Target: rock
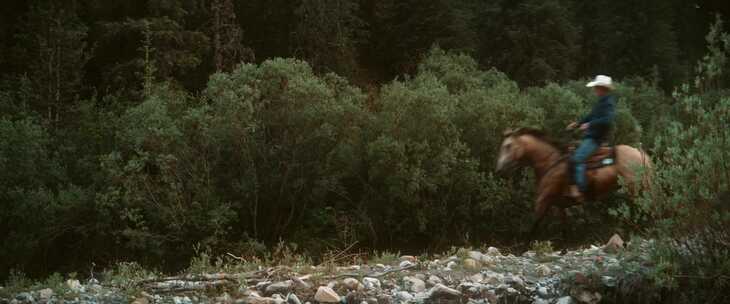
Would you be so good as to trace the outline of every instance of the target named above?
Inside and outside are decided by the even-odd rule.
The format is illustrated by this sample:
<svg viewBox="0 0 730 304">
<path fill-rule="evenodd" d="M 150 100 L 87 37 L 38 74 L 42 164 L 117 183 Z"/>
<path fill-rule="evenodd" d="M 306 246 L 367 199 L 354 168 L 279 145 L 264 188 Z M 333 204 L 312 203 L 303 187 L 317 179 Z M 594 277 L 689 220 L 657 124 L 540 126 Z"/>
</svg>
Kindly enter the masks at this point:
<svg viewBox="0 0 730 304">
<path fill-rule="evenodd" d="M 549 292 L 547 288 L 543 286 L 539 286 L 536 291 L 538 296 L 539 296 L 542 298 L 548 298 L 549 296 Z"/>
<path fill-rule="evenodd" d="M 343 280 L 343 285 L 349 290 L 353 290 L 353 291 L 362 289 L 363 288 L 364 288 L 363 284 L 360 283 L 357 279 L 351 278 L 347 278 Z"/>
<path fill-rule="evenodd" d="M 174 298 L 173 296 L 173 303 L 176 304 L 192 304 L 192 303 L 191 299 L 186 296 L 182 297 L 175 296 Z"/>
<path fill-rule="evenodd" d="M 287 303 L 288 304 L 301 304 L 301 302 L 299 298 L 298 298 L 296 294 L 292 293 L 290 293 L 287 297 L 286 301 Z"/>
<path fill-rule="evenodd" d="M 581 303 L 592 304 L 596 304 L 601 302 L 602 296 L 597 292 L 593 293 L 584 290 L 575 298 Z"/>
<path fill-rule="evenodd" d="M 516 275 L 512 275 L 508 280 L 508 283 L 515 285 L 515 286 L 524 287 L 525 283 L 523 279 Z"/>
<path fill-rule="evenodd" d="M 315 295 L 314 299 L 319 302 L 322 303 L 336 303 L 340 302 L 340 298 L 338 294 L 331 288 L 323 286 L 319 287 Z"/>
<path fill-rule="evenodd" d="M 45 288 L 38 291 L 40 301 L 45 302 L 46 302 L 51 299 L 54 295 L 54 291 L 53 290 L 49 288 Z"/>
<path fill-rule="evenodd" d="M 557 304 L 574 304 L 573 298 L 569 296 L 565 296 L 560 298 L 554 303 Z"/>
<path fill-rule="evenodd" d="M 146 297 L 138 297 L 132 302 L 130 303 L 133 304 L 149 304 L 149 299 Z"/>
<path fill-rule="evenodd" d="M 504 281 L 504 275 L 500 273 L 497 273 L 492 271 L 488 271 L 485 276 L 485 277 L 482 282 L 489 284 L 496 285 Z"/>
<path fill-rule="evenodd" d="M 425 291 L 426 287 L 426 285 L 424 281 L 420 279 L 413 277 L 405 277 L 404 280 L 408 289 L 413 292 L 417 293 Z"/>
<path fill-rule="evenodd" d="M 298 289 L 309 289 L 311 288 L 311 284 L 307 283 L 304 279 L 298 277 L 294 277 L 293 279 L 292 277 L 292 281 L 295 285 L 295 288 Z"/>
<path fill-rule="evenodd" d="M 615 287 L 616 285 L 616 279 L 610 276 L 602 276 L 602 278 L 601 279 L 603 284 L 608 287 Z"/>
<path fill-rule="evenodd" d="M 380 289 L 381 287 L 381 281 L 376 278 L 366 277 L 362 279 L 366 289 L 370 289 L 371 290 L 376 289 Z"/>
<path fill-rule="evenodd" d="M 427 282 L 432 285 L 442 284 L 443 283 L 442 279 L 437 276 L 433 275 L 432 275 L 428 278 Z"/>
<path fill-rule="evenodd" d="M 404 255 L 400 257 L 400 261 L 407 261 L 413 263 L 415 263 L 417 259 L 416 258 L 415 256 L 409 255 Z"/>
<path fill-rule="evenodd" d="M 472 282 L 477 283 L 481 283 L 484 279 L 484 275 L 480 273 L 478 273 L 469 277 L 469 280 Z"/>
<path fill-rule="evenodd" d="M 401 263 L 400 261 L 399 267 L 404 268 L 411 267 L 415 265 L 415 263 L 410 261 L 402 261 Z"/>
<path fill-rule="evenodd" d="M 27 292 L 22 292 L 18 294 L 17 294 L 15 298 L 17 300 L 23 302 L 34 302 L 35 300 L 31 293 Z"/>
<path fill-rule="evenodd" d="M 66 281 L 66 283 L 69 289 L 73 290 L 72 291 L 81 293 L 85 291 L 85 289 L 78 280 L 74 279 L 70 279 Z"/>
<path fill-rule="evenodd" d="M 611 253 L 615 253 L 619 251 L 624 248 L 624 242 L 621 237 L 617 234 L 614 234 L 609 240 L 604 247 L 604 251 Z"/>
<path fill-rule="evenodd" d="M 408 302 L 413 300 L 414 298 L 415 297 L 408 292 L 404 291 L 403 291 L 396 292 L 395 297 L 395 298 L 399 300 L 399 303 Z"/>
<path fill-rule="evenodd" d="M 240 304 L 277 304 L 276 300 L 272 298 L 264 297 L 259 297 L 249 296 L 242 299 L 237 300 L 235 303 Z"/>
<path fill-rule="evenodd" d="M 291 290 L 294 284 L 292 280 L 286 280 L 288 281 L 284 281 L 275 283 L 268 285 L 265 289 L 265 293 L 268 295 L 274 294 L 276 293 L 285 294 Z"/>
<path fill-rule="evenodd" d="M 464 260 L 464 267 L 469 270 L 478 270 L 480 267 L 479 263 L 475 260 L 471 258 L 468 258 Z"/>
<path fill-rule="evenodd" d="M 550 301 L 546 299 L 538 298 L 534 298 L 532 304 L 550 304 Z"/>
<path fill-rule="evenodd" d="M 481 261 L 483 255 L 481 252 L 477 251 L 469 251 L 467 255 L 468 255 L 468 257 L 477 261 Z"/>
<path fill-rule="evenodd" d="M 461 292 L 455 289 L 446 286 L 442 284 L 438 284 L 431 289 L 429 293 L 429 298 L 431 299 L 442 298 L 454 298 L 459 297 L 463 294 Z"/>
<path fill-rule="evenodd" d="M 487 250 L 487 255 L 492 256 L 501 256 L 501 254 L 500 252 L 497 248 L 493 247 L 489 247 Z"/>
<path fill-rule="evenodd" d="M 454 261 L 449 261 L 447 264 L 446 269 L 444 270 L 450 271 L 458 264 Z"/>
<path fill-rule="evenodd" d="M 538 265 L 535 270 L 538 275 L 544 277 L 548 276 L 550 275 L 552 271 L 551 270 L 547 265 L 543 264 L 539 265 Z"/>
<path fill-rule="evenodd" d="M 231 296 L 226 292 L 225 292 L 220 296 L 216 297 L 215 300 L 218 303 L 222 303 L 226 304 L 229 303 L 233 303 L 233 300 Z"/>
<path fill-rule="evenodd" d="M 276 304 L 285 304 L 286 302 L 282 295 L 278 294 L 274 294 L 272 297 Z"/>
<path fill-rule="evenodd" d="M 487 255 L 482 255 L 481 259 L 479 260 L 482 264 L 487 265 L 493 265 L 495 264 L 494 260 L 495 258 L 491 256 Z"/>
</svg>

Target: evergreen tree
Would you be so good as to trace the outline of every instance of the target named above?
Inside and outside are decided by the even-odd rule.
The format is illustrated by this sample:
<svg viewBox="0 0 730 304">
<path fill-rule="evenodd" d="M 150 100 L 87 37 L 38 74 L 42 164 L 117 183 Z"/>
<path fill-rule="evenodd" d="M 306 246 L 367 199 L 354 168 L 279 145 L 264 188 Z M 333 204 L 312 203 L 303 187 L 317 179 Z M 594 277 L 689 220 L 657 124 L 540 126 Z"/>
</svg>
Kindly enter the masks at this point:
<svg viewBox="0 0 730 304">
<path fill-rule="evenodd" d="M 188 89 L 195 89 L 204 85 L 206 77 L 201 78 L 201 74 L 207 74 L 206 70 L 200 70 L 209 53 L 211 40 L 199 24 L 191 22 L 197 15 L 205 13 L 205 8 L 193 2 L 178 0 L 157 0 L 148 2 L 143 17 L 121 21 L 103 22 L 103 33 L 99 43 L 100 50 L 96 55 L 102 57 L 111 56 L 115 59 L 105 74 L 104 88 L 113 91 L 128 91 L 133 88 L 138 91 L 142 82 L 145 60 L 140 54 L 146 53 L 141 44 L 147 39 L 145 31 L 149 31 L 149 39 L 156 68 L 155 76 L 159 80 L 179 84 Z"/>
<path fill-rule="evenodd" d="M 41 1 L 32 5 L 22 24 L 22 29 L 17 38 L 21 42 L 19 46 L 23 49 L 15 52 L 22 57 L 17 59 L 26 63 L 27 68 L 23 77 L 27 77 L 31 87 L 30 94 L 31 107 L 40 112 L 48 123 L 54 123 L 61 120 L 63 112 L 76 100 L 82 87 L 83 69 L 88 59 L 86 41 L 88 28 L 81 22 L 76 13 L 76 2 Z"/>
<path fill-rule="evenodd" d="M 235 7 L 232 0 L 213 0 L 211 4 L 211 12 L 213 48 L 214 63 L 216 71 L 230 71 L 237 64 L 242 61 L 251 61 L 255 58 L 252 50 L 243 46 L 242 39 L 242 32 L 236 19 Z"/>
<path fill-rule="evenodd" d="M 572 21 L 573 11 L 566 1 L 558 0 L 528 0 L 513 2 L 503 2 L 500 7 L 490 6 L 483 8 L 483 26 L 484 30 L 479 54 L 484 65 L 496 67 L 520 83 L 526 85 L 535 85 L 547 81 L 564 81 L 573 76 L 578 63 L 576 59 L 579 49 L 580 30 Z"/>
<path fill-rule="evenodd" d="M 304 58 L 313 66 L 320 71 L 330 71 L 347 76 L 355 76 L 358 64 L 356 47 L 359 31 L 362 27 L 362 21 L 356 14 L 359 7 L 357 3 L 352 0 L 334 0 L 330 1 L 310 0 L 303 0 L 296 12 L 298 23 L 293 36 L 295 54 Z"/>
</svg>

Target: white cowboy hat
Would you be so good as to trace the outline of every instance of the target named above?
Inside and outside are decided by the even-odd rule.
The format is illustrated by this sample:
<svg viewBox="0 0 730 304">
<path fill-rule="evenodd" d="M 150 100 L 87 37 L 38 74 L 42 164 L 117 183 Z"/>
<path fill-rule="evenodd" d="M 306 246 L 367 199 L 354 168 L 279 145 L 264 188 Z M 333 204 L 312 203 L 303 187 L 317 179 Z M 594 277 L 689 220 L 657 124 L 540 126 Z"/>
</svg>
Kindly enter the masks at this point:
<svg viewBox="0 0 730 304">
<path fill-rule="evenodd" d="M 612 78 L 608 76 L 602 75 L 597 75 L 595 79 L 587 84 L 586 87 L 594 87 L 598 86 L 605 87 L 610 89 L 614 89 Z"/>
</svg>

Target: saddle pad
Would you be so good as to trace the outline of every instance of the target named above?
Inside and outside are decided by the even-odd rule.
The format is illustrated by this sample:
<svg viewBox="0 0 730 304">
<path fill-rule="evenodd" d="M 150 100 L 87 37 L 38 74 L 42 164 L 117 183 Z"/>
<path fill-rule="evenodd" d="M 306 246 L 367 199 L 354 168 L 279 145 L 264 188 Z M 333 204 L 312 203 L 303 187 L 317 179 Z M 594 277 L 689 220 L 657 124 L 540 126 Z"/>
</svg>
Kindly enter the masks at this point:
<svg viewBox="0 0 730 304">
<path fill-rule="evenodd" d="M 615 164 L 615 148 L 611 146 L 603 146 L 598 149 L 590 156 L 586 162 L 587 169 L 596 169 Z"/>
<path fill-rule="evenodd" d="M 586 165 L 588 170 L 592 169 L 596 169 L 608 166 L 614 165 L 616 157 L 615 154 L 615 146 L 607 146 L 605 145 L 598 148 L 586 161 Z M 575 150 L 575 146 L 571 146 L 568 151 L 572 154 Z"/>
</svg>

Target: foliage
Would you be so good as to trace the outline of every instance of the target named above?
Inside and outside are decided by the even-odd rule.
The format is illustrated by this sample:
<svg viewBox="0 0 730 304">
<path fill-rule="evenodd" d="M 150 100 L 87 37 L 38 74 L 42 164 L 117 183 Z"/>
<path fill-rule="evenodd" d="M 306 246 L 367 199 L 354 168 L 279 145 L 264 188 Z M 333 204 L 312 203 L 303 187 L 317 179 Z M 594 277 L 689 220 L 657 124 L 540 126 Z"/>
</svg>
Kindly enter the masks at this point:
<svg viewBox="0 0 730 304">
<path fill-rule="evenodd" d="M 587 111 L 595 99 L 583 79 L 599 73 L 613 75 L 618 81 L 619 109 L 612 142 L 642 146 L 657 160 L 653 186 L 635 205 L 615 210 L 642 232 L 680 242 L 699 258 L 689 259 L 683 252 L 657 251 L 657 279 L 666 274 L 714 276 L 726 271 L 721 243 L 728 239 L 723 213 L 683 206 L 711 206 L 727 188 L 727 61 L 728 39 L 720 22 L 710 31 L 708 57 L 701 37 L 711 9 L 677 1 L 475 1 L 259 1 L 119 1 L 79 0 L 75 1 L 8 1 L 0 17 L 0 142 L 0 277 L 7 277 L 10 269 L 19 269 L 32 277 L 57 271 L 87 270 L 90 262 L 109 267 L 123 261 L 115 276 L 143 277 L 142 265 L 169 271 L 192 267 L 203 271 L 227 251 L 246 260 L 242 267 L 254 267 L 257 261 L 295 263 L 352 245 L 354 249 L 439 251 L 454 245 L 514 243 L 531 222 L 534 176 L 524 171 L 509 179 L 494 176 L 493 169 L 504 129 L 511 127 L 535 127 L 566 143 L 580 135 L 563 131 L 564 126 Z M 599 213 L 586 212 L 584 221 L 600 225 L 575 224 L 578 230 L 595 231 L 594 226 L 608 226 Z M 668 286 L 699 286 L 700 282 L 664 278 Z M 689 67 L 696 59 L 702 62 L 696 70 Z"/>
<path fill-rule="evenodd" d="M 674 94 L 674 101 L 678 107 L 677 118 L 655 137 L 656 165 L 649 190 L 639 198 L 635 209 L 625 208 L 619 210 L 619 215 L 659 241 L 653 252 L 653 259 L 657 266 L 651 277 L 658 287 L 668 290 L 674 299 L 708 302 L 722 302 L 718 296 L 728 289 L 730 273 L 730 251 L 727 246 L 730 241 L 730 232 L 727 225 L 730 220 L 727 204 L 727 194 L 730 187 L 727 152 L 730 147 L 730 132 L 726 126 L 730 118 L 730 99 L 705 92 L 707 83 L 696 83 L 693 87 L 685 86 Z M 712 66 L 719 62 L 713 56 L 726 56 L 726 54 L 712 53 L 700 63 L 698 79 L 712 80 L 725 70 L 725 66 Z M 713 30 L 708 37 L 712 40 L 722 37 Z"/>
</svg>

